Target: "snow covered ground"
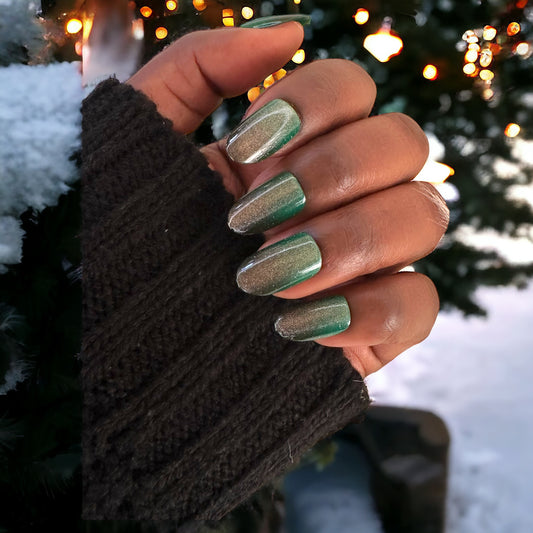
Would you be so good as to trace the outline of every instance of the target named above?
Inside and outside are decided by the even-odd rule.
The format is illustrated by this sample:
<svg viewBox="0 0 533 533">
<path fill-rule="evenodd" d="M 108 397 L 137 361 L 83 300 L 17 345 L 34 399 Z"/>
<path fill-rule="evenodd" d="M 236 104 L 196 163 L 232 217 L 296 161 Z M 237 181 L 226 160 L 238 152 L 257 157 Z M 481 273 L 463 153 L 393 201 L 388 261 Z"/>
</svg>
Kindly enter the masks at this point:
<svg viewBox="0 0 533 533">
<path fill-rule="evenodd" d="M 430 337 L 423 343 L 413 348 L 366 381 L 376 403 L 425 408 L 438 413 L 448 424 L 452 437 L 447 533 L 532 533 L 533 526 L 533 284 L 522 292 L 511 288 L 481 289 L 478 294 L 479 301 L 490 312 L 487 319 L 474 318 L 466 319 L 458 312 L 442 313 Z"/>
</svg>

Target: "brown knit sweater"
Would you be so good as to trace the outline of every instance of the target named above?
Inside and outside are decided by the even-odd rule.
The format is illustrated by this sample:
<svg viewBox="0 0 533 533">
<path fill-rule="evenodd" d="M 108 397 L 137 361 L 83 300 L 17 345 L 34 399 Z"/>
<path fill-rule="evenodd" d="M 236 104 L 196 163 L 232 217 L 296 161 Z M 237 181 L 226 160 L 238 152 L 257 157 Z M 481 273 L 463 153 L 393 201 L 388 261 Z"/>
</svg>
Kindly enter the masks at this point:
<svg viewBox="0 0 533 533">
<path fill-rule="evenodd" d="M 365 385 L 340 350 L 283 340 L 273 330 L 273 320 L 287 303 L 274 297 L 254 297 L 237 290 L 234 273 L 241 262 L 261 245 L 261 238 L 236 236 L 226 226 L 226 215 L 233 201 L 198 150 L 157 113 L 155 105 L 135 90 L 112 79 L 102 82 L 83 102 L 82 237 L 83 265 L 83 339 L 82 343 L 83 431 L 83 519 L 125 519 L 174 520 L 186 526 L 196 520 L 218 520 L 268 482 L 286 471 L 313 445 L 359 417 L 369 403 Z"/>
</svg>

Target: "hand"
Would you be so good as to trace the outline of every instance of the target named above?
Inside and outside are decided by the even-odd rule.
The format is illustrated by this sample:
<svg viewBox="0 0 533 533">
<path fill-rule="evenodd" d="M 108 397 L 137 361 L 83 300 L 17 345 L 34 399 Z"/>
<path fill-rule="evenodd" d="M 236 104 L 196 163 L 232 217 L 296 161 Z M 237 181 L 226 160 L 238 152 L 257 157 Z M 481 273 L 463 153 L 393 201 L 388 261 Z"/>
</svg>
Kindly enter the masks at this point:
<svg viewBox="0 0 533 533">
<path fill-rule="evenodd" d="M 285 110 L 288 119 L 282 139 L 269 150 L 263 148 L 270 137 L 268 119 L 237 137 L 231 134 L 228 152 L 225 139 L 202 149 L 212 167 L 222 175 L 226 187 L 236 198 L 263 186 L 237 203 L 230 216 L 230 225 L 240 233 L 264 231 L 267 241 L 260 251 L 240 268 L 237 280 L 242 289 L 255 294 L 271 294 L 288 299 L 311 297 L 315 303 L 296 303 L 293 311 L 281 317 L 275 326 L 281 335 L 297 340 L 314 339 L 323 345 L 342 347 L 347 358 L 363 377 L 377 370 L 407 348 L 423 340 L 431 331 L 440 305 L 434 284 L 424 275 L 399 270 L 431 252 L 439 242 L 449 222 L 446 204 L 431 184 L 411 181 L 427 160 L 428 142 L 422 130 L 407 116 L 394 113 L 368 118 L 375 96 L 375 85 L 369 76 L 353 62 L 335 59 L 317 61 L 296 70 L 268 89 L 247 109 L 246 118 L 273 101 L 266 109 Z M 127 82 L 150 97 L 179 132 L 190 133 L 226 98 L 241 94 L 287 63 L 303 41 L 303 28 L 292 22 L 264 29 L 223 29 L 189 34 L 165 49 Z"/>
</svg>

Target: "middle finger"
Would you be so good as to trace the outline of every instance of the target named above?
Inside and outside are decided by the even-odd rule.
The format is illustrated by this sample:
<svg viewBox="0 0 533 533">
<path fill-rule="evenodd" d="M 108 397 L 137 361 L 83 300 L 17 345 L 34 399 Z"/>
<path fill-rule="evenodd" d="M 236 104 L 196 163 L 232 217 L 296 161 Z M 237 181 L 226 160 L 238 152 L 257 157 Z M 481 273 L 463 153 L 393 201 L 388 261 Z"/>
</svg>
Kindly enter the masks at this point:
<svg viewBox="0 0 533 533">
<path fill-rule="evenodd" d="M 334 209 L 366 195 L 411 179 L 418 173 L 426 161 L 428 153 L 428 141 L 423 131 L 412 119 L 403 114 L 391 113 L 353 122 L 318 138 L 291 153 L 258 176 L 252 185 L 250 192 L 237 201 L 229 213 L 228 222 L 230 228 L 239 233 L 252 233 L 263 232 L 289 219 L 288 223 L 275 229 L 278 231 L 329 210 Z"/>
<path fill-rule="evenodd" d="M 448 212 L 445 202 L 433 186 L 423 182 L 410 182 L 377 192 L 338 209 L 315 217 L 272 238 L 257 252 L 244 261 L 237 273 L 237 285 L 246 292 L 259 295 L 275 294 L 284 298 L 301 298 L 336 286 L 366 275 L 386 270 L 398 270 L 430 253 L 440 240 L 448 224 Z"/>
</svg>

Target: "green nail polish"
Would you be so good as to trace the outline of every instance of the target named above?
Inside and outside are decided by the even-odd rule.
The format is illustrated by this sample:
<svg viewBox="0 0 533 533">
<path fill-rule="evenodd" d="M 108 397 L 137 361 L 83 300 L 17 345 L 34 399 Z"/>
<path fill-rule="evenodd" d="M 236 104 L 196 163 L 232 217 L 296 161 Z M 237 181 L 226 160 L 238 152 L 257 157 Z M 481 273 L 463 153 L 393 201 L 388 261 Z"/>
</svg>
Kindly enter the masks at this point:
<svg viewBox="0 0 533 533">
<path fill-rule="evenodd" d="M 308 341 L 333 336 L 346 330 L 351 322 L 351 315 L 347 300 L 342 296 L 334 296 L 298 305 L 281 315 L 275 322 L 275 329 L 282 337 L 297 341 Z"/>
<path fill-rule="evenodd" d="M 321 253 L 314 239 L 308 233 L 298 233 L 260 250 L 251 256 L 239 267 L 236 280 L 239 288 L 248 293 L 258 295 L 270 295 L 293 286 L 312 277 L 320 271 L 322 263 Z"/>
<path fill-rule="evenodd" d="M 255 189 L 243 196 L 231 209 L 228 216 L 228 226 L 237 233 L 244 234 L 249 234 L 262 232 L 275 226 L 294 216 L 303 209 L 306 201 L 305 195 L 298 181 L 294 175 L 288 172 L 284 172 L 272 178 Z"/>
<path fill-rule="evenodd" d="M 239 163 L 255 163 L 272 155 L 286 144 L 298 133 L 301 123 L 298 115 L 292 106 L 283 100 L 277 99 L 266 104 L 239 124 L 228 137 L 226 149 L 228 156 L 233 160 Z"/>
<path fill-rule="evenodd" d="M 273 26 L 292 21 L 295 21 L 303 25 L 310 24 L 311 20 L 311 16 L 303 14 L 296 14 L 292 15 L 284 15 L 263 17 L 252 20 L 245 23 L 239 27 L 246 28 L 264 28 Z"/>
</svg>

